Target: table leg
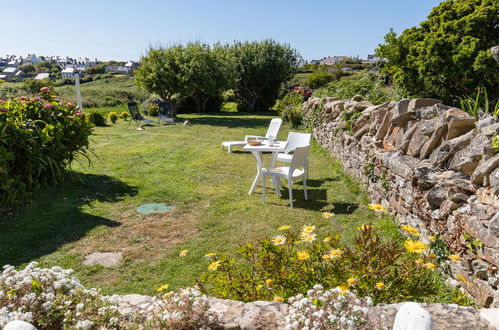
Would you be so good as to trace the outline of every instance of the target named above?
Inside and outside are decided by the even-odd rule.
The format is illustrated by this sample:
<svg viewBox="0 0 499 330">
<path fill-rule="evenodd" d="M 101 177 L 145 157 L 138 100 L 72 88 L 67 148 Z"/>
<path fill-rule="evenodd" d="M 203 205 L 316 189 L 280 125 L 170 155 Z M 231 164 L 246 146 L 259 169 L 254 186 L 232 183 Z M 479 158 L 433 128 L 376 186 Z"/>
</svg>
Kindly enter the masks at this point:
<svg viewBox="0 0 499 330">
<path fill-rule="evenodd" d="M 252 153 L 254 156 L 256 160 L 257 170 L 257 174 L 251 187 L 248 193 L 248 194 L 252 194 L 255 190 L 257 186 L 259 181 L 261 180 L 263 164 L 262 157 L 262 153 L 257 151 L 252 151 Z"/>
<path fill-rule="evenodd" d="M 272 177 L 272 179 L 276 193 L 279 196 L 281 196 L 280 191 L 281 184 L 280 179 L 279 177 Z M 270 168 L 275 168 L 278 152 L 272 152 L 270 163 Z"/>
</svg>

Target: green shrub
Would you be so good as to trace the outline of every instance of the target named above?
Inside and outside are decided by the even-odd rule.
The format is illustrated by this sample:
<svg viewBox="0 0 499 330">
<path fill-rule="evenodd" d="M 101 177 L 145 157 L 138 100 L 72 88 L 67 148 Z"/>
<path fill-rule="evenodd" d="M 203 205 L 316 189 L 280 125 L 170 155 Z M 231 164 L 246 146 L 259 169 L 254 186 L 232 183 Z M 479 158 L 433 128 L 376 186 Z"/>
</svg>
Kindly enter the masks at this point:
<svg viewBox="0 0 499 330">
<path fill-rule="evenodd" d="M 301 106 L 304 101 L 304 97 L 300 94 L 296 92 L 292 91 L 282 99 L 277 101 L 272 109 L 280 114 L 284 122 L 289 122 L 292 126 L 292 127 L 296 128 L 302 125 L 303 114 L 301 112 Z"/>
<path fill-rule="evenodd" d="M 104 126 L 106 125 L 106 121 L 103 115 L 100 113 L 94 110 L 92 110 L 89 115 L 88 117 L 88 121 L 96 126 Z"/>
<path fill-rule="evenodd" d="M 120 115 L 120 117 L 126 121 L 127 121 L 127 120 L 130 116 L 129 112 L 124 111 L 124 113 L 123 111 Z"/>
<path fill-rule="evenodd" d="M 384 81 L 382 77 L 374 73 L 368 72 L 363 72 L 348 79 L 342 79 L 336 82 L 332 82 L 320 89 L 314 91 L 314 96 L 321 97 L 328 97 L 326 96 L 336 97 L 340 99 L 348 99 L 358 94 L 362 96 L 364 100 L 370 101 L 374 104 L 379 104 L 385 102 L 389 96 L 384 87 Z"/>
<path fill-rule="evenodd" d="M 317 71 L 313 73 L 308 77 L 307 86 L 314 89 L 320 88 L 324 86 L 328 83 L 334 80 L 334 76 L 326 71 Z"/>
<path fill-rule="evenodd" d="M 424 301 L 435 294 L 439 285 L 438 276 L 434 272 L 436 265 L 432 263 L 432 256 L 424 254 L 429 252 L 429 247 L 418 240 L 407 240 L 403 248 L 398 241 L 381 239 L 374 227 L 367 224 L 359 227 L 359 234 L 351 244 L 343 243 L 338 235 L 319 237 L 314 232 L 315 226 L 304 226 L 301 232 L 295 232 L 287 226 L 280 227 L 282 234 L 259 240 L 254 244 L 243 245 L 237 252 L 242 259 L 237 260 L 227 255 L 208 254 L 210 261 L 207 272 L 203 273 L 198 281 L 204 291 L 221 298 L 234 299 L 243 301 L 272 300 L 277 296 L 284 299 L 312 289 L 316 284 L 320 284 L 324 289 L 339 288 L 343 291 L 351 290 L 361 297 L 371 297 L 375 303 L 392 303 L 400 301 Z M 414 228 L 407 226 L 406 228 L 417 232 Z"/>
<path fill-rule="evenodd" d="M 153 104 L 149 106 L 147 113 L 150 116 L 157 117 L 159 114 L 159 106 L 157 104 Z"/>
<path fill-rule="evenodd" d="M 86 122 L 84 114 L 71 103 L 61 105 L 48 86 L 40 89 L 40 96 L 33 98 L 22 97 L 0 102 L 0 209 L 4 206 L 9 206 L 19 202 L 31 192 L 42 184 L 58 182 L 63 176 L 65 167 L 71 163 L 78 155 L 86 157 L 86 150 L 88 146 L 88 137 L 91 133 L 91 126 Z"/>
<path fill-rule="evenodd" d="M 152 105 L 158 105 L 160 101 L 161 102 L 164 100 L 159 96 L 158 95 L 153 93 L 142 103 L 142 109 L 145 114 L 148 114 L 149 109 L 151 106 Z"/>
<path fill-rule="evenodd" d="M 108 118 L 114 125 L 117 122 L 118 118 L 119 118 L 117 113 L 115 112 L 111 112 L 108 114 Z"/>
</svg>

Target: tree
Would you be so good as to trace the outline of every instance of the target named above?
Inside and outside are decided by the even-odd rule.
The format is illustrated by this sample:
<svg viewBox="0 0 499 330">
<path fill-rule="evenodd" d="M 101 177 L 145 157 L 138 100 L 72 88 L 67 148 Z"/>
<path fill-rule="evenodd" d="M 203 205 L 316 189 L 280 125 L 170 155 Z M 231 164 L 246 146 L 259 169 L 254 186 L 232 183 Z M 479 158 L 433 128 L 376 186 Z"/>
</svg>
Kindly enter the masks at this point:
<svg viewBox="0 0 499 330">
<path fill-rule="evenodd" d="M 190 43 L 185 46 L 178 45 L 167 48 L 150 49 L 147 55 L 141 59 L 141 65 L 135 72 L 134 76 L 138 85 L 144 88 L 149 92 L 158 94 L 161 98 L 169 103 L 176 113 L 177 105 L 189 97 L 194 100 L 198 112 L 203 111 L 209 98 L 219 95 L 224 89 L 228 88 L 229 80 L 227 73 L 226 64 L 218 49 L 213 49 L 206 44 L 196 43 Z"/>
<path fill-rule="evenodd" d="M 427 20 L 423 21 L 419 27 L 413 27 L 404 31 L 398 37 L 392 29 L 385 37 L 385 44 L 379 45 L 376 54 L 389 60 L 382 70 L 392 79 L 393 83 L 412 96 L 418 96 L 437 97 L 448 101 L 455 96 L 473 95 L 479 87 L 485 88 L 493 99 L 499 96 L 499 72 L 497 63 L 495 62 L 489 49 L 499 43 L 499 17 L 497 13 L 499 9 L 499 3 L 495 0 L 447 0 L 442 2 L 432 10 Z"/>
<path fill-rule="evenodd" d="M 106 68 L 105 64 L 101 64 L 86 68 L 85 73 L 88 74 L 102 74 L 106 73 Z"/>
<path fill-rule="evenodd" d="M 20 70 L 24 73 L 27 74 L 34 74 L 35 72 L 35 66 L 31 64 L 27 64 L 25 65 L 21 65 L 17 68 Z"/>
<path fill-rule="evenodd" d="M 328 83 L 334 80 L 334 76 L 325 70 L 318 70 L 310 75 L 307 82 L 307 86 L 308 86 L 313 89 L 316 89 L 324 86 Z"/>
<path fill-rule="evenodd" d="M 265 111 L 272 107 L 278 98 L 279 92 L 283 84 L 289 81 L 293 76 L 296 70 L 295 61 L 296 52 L 287 45 L 283 45 L 278 43 L 273 40 L 266 40 L 261 42 L 254 42 L 236 43 L 231 48 L 232 60 L 235 76 L 233 89 L 238 102 L 238 110 L 251 112 L 258 111 Z"/>
</svg>

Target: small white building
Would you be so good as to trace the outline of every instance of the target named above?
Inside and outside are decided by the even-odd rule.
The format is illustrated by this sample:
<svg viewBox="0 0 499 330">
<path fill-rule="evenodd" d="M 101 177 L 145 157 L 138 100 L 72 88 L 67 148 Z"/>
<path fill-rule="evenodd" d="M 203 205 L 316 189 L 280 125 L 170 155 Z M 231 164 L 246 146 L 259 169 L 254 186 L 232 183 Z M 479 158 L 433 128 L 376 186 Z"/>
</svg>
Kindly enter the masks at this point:
<svg viewBox="0 0 499 330">
<path fill-rule="evenodd" d="M 39 74 L 38 73 L 34 79 L 36 80 L 49 79 L 50 79 L 50 73 L 40 73 Z"/>
<path fill-rule="evenodd" d="M 41 59 L 34 54 L 28 54 L 26 58 L 24 60 L 24 64 L 34 64 L 41 61 Z"/>
<path fill-rule="evenodd" d="M 67 67 L 61 71 L 61 77 L 64 79 L 70 79 L 74 78 L 74 74 L 76 73 L 76 69 L 73 67 Z"/>
<path fill-rule="evenodd" d="M 296 56 L 295 59 L 296 63 L 296 67 L 302 67 L 306 64 L 305 61 L 302 56 L 298 55 L 300 56 Z"/>
<path fill-rule="evenodd" d="M 15 67 L 8 67 L 3 70 L 3 74 L 10 75 L 14 75 L 19 70 Z"/>
</svg>

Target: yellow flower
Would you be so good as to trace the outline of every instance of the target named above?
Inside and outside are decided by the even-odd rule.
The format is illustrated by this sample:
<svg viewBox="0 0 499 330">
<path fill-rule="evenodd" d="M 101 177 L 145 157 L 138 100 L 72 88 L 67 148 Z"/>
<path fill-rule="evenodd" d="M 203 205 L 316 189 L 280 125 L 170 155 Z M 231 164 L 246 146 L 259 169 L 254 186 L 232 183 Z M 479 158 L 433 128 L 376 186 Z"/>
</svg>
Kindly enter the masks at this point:
<svg viewBox="0 0 499 330">
<path fill-rule="evenodd" d="M 332 241 L 332 237 L 330 236 L 326 236 L 328 237 L 324 237 L 323 242 L 327 242 L 325 243 L 330 242 Z"/>
<path fill-rule="evenodd" d="M 215 253 L 209 253 L 204 256 L 210 258 L 215 256 L 217 254 Z"/>
<path fill-rule="evenodd" d="M 435 254 L 431 253 L 429 255 L 428 253 L 428 258 L 431 259 L 436 259 L 437 257 Z"/>
<path fill-rule="evenodd" d="M 263 287 L 263 285 L 257 285 L 256 287 L 256 291 L 260 291 Z"/>
<path fill-rule="evenodd" d="M 309 259 L 310 258 L 310 254 L 306 251 L 305 251 L 302 250 L 297 252 L 297 259 L 302 261 L 305 260 Z"/>
<path fill-rule="evenodd" d="M 341 286 L 336 286 L 338 287 L 336 288 L 341 290 L 340 294 L 343 295 L 348 291 L 348 287 L 343 285 L 339 285 Z"/>
<path fill-rule="evenodd" d="M 334 213 L 326 211 L 327 212 L 323 212 L 323 217 L 325 218 L 329 218 L 335 215 L 334 214 Z"/>
<path fill-rule="evenodd" d="M 174 291 L 171 291 L 165 294 L 160 298 L 165 299 L 172 297 L 174 295 Z"/>
<path fill-rule="evenodd" d="M 325 261 L 330 261 L 331 259 L 329 255 L 327 254 L 326 254 L 322 256 L 322 259 Z"/>
<path fill-rule="evenodd" d="M 180 256 L 183 257 L 187 256 L 189 252 L 189 251 L 185 249 L 180 252 Z"/>
<path fill-rule="evenodd" d="M 409 252 L 414 253 L 421 253 L 429 249 L 428 245 L 418 240 L 406 240 L 404 244 L 405 247 Z"/>
<path fill-rule="evenodd" d="M 376 213 L 383 213 L 387 211 L 386 207 L 380 204 L 376 204 L 372 203 L 368 205 L 368 208 L 372 210 Z"/>
<path fill-rule="evenodd" d="M 460 256 L 455 254 L 451 255 L 450 254 L 448 258 L 453 261 L 458 261 L 460 260 Z"/>
<path fill-rule="evenodd" d="M 429 269 L 434 270 L 436 269 L 436 265 L 432 263 L 426 263 L 424 266 Z"/>
<path fill-rule="evenodd" d="M 307 225 L 302 227 L 302 233 L 309 233 L 309 234 L 311 233 L 315 230 L 316 226 L 311 225 Z"/>
<path fill-rule="evenodd" d="M 169 287 L 169 286 L 170 285 L 167 284 L 163 285 L 158 288 L 157 287 L 157 292 L 159 292 L 167 290 Z"/>
<path fill-rule="evenodd" d="M 431 242 L 435 242 L 436 240 L 436 236 L 435 235 L 431 235 L 430 234 L 429 239 Z"/>
<path fill-rule="evenodd" d="M 368 224 L 363 224 L 359 227 L 357 227 L 357 229 L 363 231 L 373 228 L 373 226 Z"/>
<path fill-rule="evenodd" d="M 375 287 L 379 290 L 383 290 L 385 288 L 385 284 L 383 282 L 380 282 L 376 283 Z"/>
<path fill-rule="evenodd" d="M 329 251 L 329 254 L 330 258 L 334 260 L 335 259 L 339 258 L 343 252 L 342 250 L 338 249 L 333 249 Z"/>
<path fill-rule="evenodd" d="M 278 302 L 282 302 L 285 300 L 283 298 L 279 296 L 275 296 L 273 301 Z"/>
<path fill-rule="evenodd" d="M 282 225 L 284 226 L 280 226 L 278 229 L 278 231 L 282 231 L 287 230 L 291 228 L 291 226 L 287 225 Z"/>
<path fill-rule="evenodd" d="M 357 283 L 357 279 L 355 278 L 349 278 L 348 280 L 347 278 L 347 283 L 349 286 L 353 286 Z"/>
<path fill-rule="evenodd" d="M 213 271 L 214 271 L 221 265 L 221 261 L 215 261 L 211 263 L 208 266 L 208 270 Z"/>
<path fill-rule="evenodd" d="M 417 263 L 418 265 L 424 263 L 424 260 L 422 258 L 418 258 L 416 261 L 416 265 Z"/>
<path fill-rule="evenodd" d="M 420 235 L 419 231 L 415 228 L 411 226 L 407 225 L 401 225 L 401 228 L 411 234 L 418 236 L 420 236 Z"/>
<path fill-rule="evenodd" d="M 266 279 L 265 281 L 267 286 L 271 287 L 270 286 L 272 285 L 273 281 L 272 279 Z"/>
<path fill-rule="evenodd" d="M 456 277 L 463 282 L 466 283 L 468 282 L 468 280 L 462 276 L 458 274 L 457 273 Z"/>
<path fill-rule="evenodd" d="M 273 245 L 275 246 L 283 244 L 286 242 L 286 237 L 285 237 L 281 235 L 277 235 L 279 236 L 275 236 L 272 240 Z"/>
<path fill-rule="evenodd" d="M 308 234 L 302 233 L 302 235 L 300 237 L 302 241 L 306 242 L 311 243 L 316 240 L 316 234 L 312 233 L 306 233 Z"/>
</svg>

